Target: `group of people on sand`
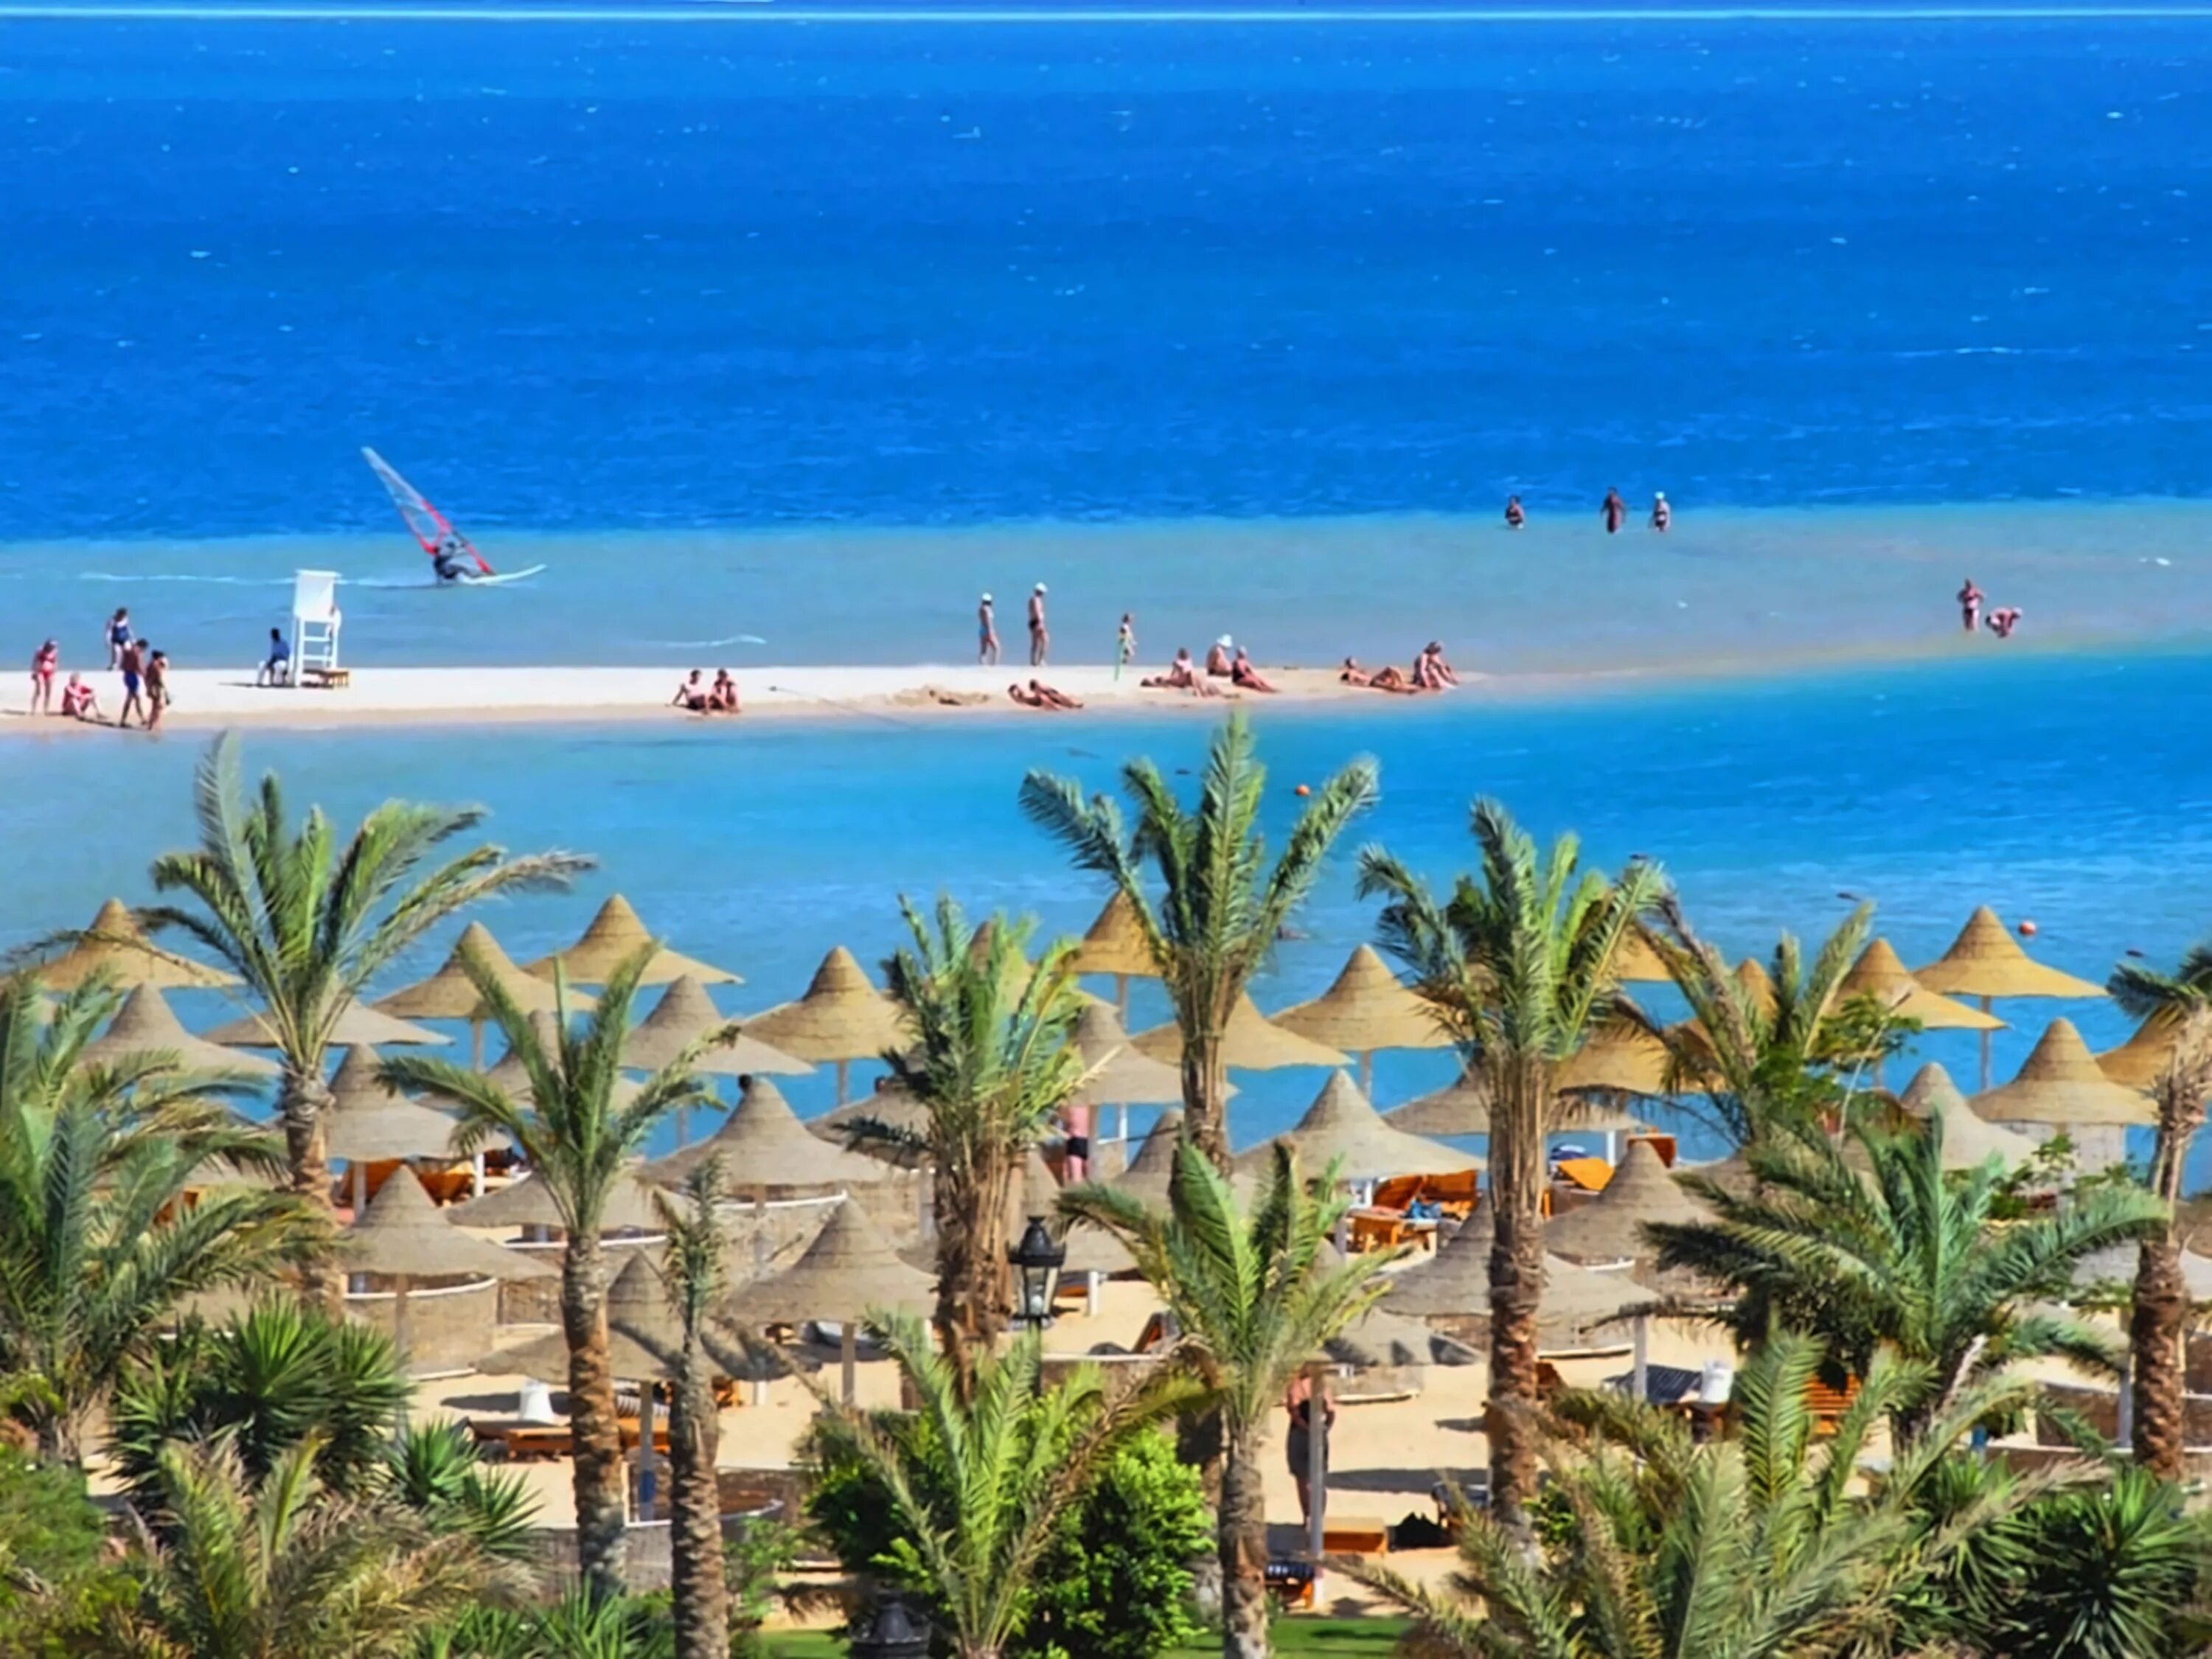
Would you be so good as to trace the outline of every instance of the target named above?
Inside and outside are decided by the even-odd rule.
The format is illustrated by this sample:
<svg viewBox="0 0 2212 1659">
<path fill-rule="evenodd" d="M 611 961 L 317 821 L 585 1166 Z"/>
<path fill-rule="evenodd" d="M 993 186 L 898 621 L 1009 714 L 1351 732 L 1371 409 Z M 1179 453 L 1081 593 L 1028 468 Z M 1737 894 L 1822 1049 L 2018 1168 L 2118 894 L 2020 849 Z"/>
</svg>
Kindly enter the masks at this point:
<svg viewBox="0 0 2212 1659">
<path fill-rule="evenodd" d="M 134 635 L 127 608 L 118 607 L 108 620 L 105 631 L 109 670 L 121 674 L 124 697 L 113 724 L 119 729 L 131 726 L 134 714 L 145 731 L 156 731 L 170 700 L 167 655 Z M 34 652 L 30 668 L 31 690 L 29 712 L 98 724 L 108 723 L 94 689 L 79 672 L 71 672 L 56 696 L 61 653 L 58 640 L 48 636 Z"/>
<path fill-rule="evenodd" d="M 670 706 L 700 714 L 735 714 L 740 712 L 738 691 L 733 678 L 726 669 L 719 670 L 710 686 L 703 683 L 703 670 L 693 669 L 678 687 Z"/>
<path fill-rule="evenodd" d="M 1215 681 L 1220 680 L 1238 690 L 1273 695 L 1280 689 L 1262 677 L 1244 648 L 1235 645 L 1231 635 L 1220 635 L 1208 650 L 1202 670 L 1193 660 L 1188 647 L 1180 648 L 1171 665 L 1160 675 L 1146 678 L 1139 682 L 1143 688 L 1181 690 L 1205 697 L 1224 695 Z"/>
<path fill-rule="evenodd" d="M 1976 632 L 1978 625 L 1984 625 L 2001 640 L 2009 639 L 2016 629 L 2024 612 L 2015 605 L 1984 610 L 1986 596 L 1968 576 L 1956 597 L 1961 611 L 1963 629 L 1970 635 Z"/>
<path fill-rule="evenodd" d="M 1417 654 L 1410 672 L 1402 672 L 1391 664 L 1374 672 L 1365 671 L 1353 657 L 1346 657 L 1338 677 L 1344 684 L 1402 695 L 1437 692 L 1459 685 L 1459 678 L 1443 656 L 1440 642 L 1432 640 Z"/>
<path fill-rule="evenodd" d="M 1048 662 L 1050 639 L 1046 603 L 1048 590 L 1046 583 L 1040 581 L 1034 586 L 1027 603 L 1027 625 L 1030 641 L 1030 666 L 1042 667 Z M 981 593 L 977 609 L 978 665 L 996 665 L 1000 660 L 1001 647 L 997 630 L 993 595 L 988 591 Z M 1130 619 L 1125 615 L 1123 620 L 1125 633 Z"/>
<path fill-rule="evenodd" d="M 1607 534 L 1618 533 L 1626 525 L 1631 513 L 1627 503 L 1616 488 L 1607 491 L 1600 509 Z M 1650 529 L 1663 534 L 1671 527 L 1672 508 L 1663 491 L 1656 492 L 1647 520 Z M 1510 495 L 1504 507 L 1504 522 L 1509 529 L 1517 531 L 1525 527 L 1528 516 L 1518 495 Z"/>
</svg>

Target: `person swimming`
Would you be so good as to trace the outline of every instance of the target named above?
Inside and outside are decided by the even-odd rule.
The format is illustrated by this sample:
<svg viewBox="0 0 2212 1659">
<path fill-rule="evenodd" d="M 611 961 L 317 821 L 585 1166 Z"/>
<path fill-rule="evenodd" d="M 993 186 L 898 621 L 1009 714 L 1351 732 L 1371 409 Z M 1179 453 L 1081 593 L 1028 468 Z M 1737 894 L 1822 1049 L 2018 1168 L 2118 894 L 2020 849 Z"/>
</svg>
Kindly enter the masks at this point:
<svg viewBox="0 0 2212 1659">
<path fill-rule="evenodd" d="M 1607 534 L 1617 533 L 1624 526 L 1628 512 L 1625 500 L 1616 488 L 1607 490 L 1601 507 L 1601 513 Z"/>
<path fill-rule="evenodd" d="M 1518 495 L 1510 495 L 1504 509 L 1504 521 L 1509 529 L 1517 531 L 1524 527 L 1527 520 L 1527 516 Z"/>
<path fill-rule="evenodd" d="M 1969 576 L 1965 580 L 1956 597 L 1960 607 L 1963 629 L 1971 635 L 1976 631 L 1985 596 Z"/>
</svg>

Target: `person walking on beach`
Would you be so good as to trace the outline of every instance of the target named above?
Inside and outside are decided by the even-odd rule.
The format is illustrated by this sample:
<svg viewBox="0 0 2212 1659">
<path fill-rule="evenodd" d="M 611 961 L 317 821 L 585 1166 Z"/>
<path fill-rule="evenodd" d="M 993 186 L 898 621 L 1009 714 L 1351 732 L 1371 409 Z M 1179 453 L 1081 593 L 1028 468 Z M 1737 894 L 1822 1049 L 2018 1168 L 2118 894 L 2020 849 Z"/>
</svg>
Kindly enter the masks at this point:
<svg viewBox="0 0 2212 1659">
<path fill-rule="evenodd" d="M 1971 635 L 1977 631 L 1981 610 L 1985 596 L 1969 575 L 1956 596 L 1960 608 L 1964 631 Z"/>
<path fill-rule="evenodd" d="M 1504 522 L 1509 529 L 1517 531 L 1525 526 L 1527 516 L 1517 495 L 1510 495 L 1504 509 Z"/>
<path fill-rule="evenodd" d="M 168 699 L 167 686 L 167 659 L 164 652 L 150 649 L 145 669 L 145 684 L 147 700 L 144 726 L 149 733 L 157 729 Z"/>
<path fill-rule="evenodd" d="M 1324 1487 L 1327 1480 L 1328 1437 L 1335 1411 L 1324 1379 L 1319 1382 L 1302 1371 L 1290 1384 L 1283 1401 L 1290 1418 L 1285 1443 L 1286 1461 L 1296 1486 L 1303 1522 L 1310 1522 L 1312 1498 L 1311 1481 L 1316 1465 Z M 1315 1394 L 1319 1393 L 1319 1457 L 1316 1459 Z"/>
<path fill-rule="evenodd" d="M 125 696 L 117 720 L 118 729 L 128 728 L 133 708 L 137 709 L 143 723 L 146 719 L 146 708 L 141 691 L 143 658 L 142 647 L 136 640 L 129 640 L 119 649 L 118 665 L 121 672 L 125 690 Z"/>
<path fill-rule="evenodd" d="M 106 638 L 111 671 L 121 669 L 124 649 L 131 642 L 132 635 L 127 607 L 119 607 L 113 612 L 106 629 Z"/>
<path fill-rule="evenodd" d="M 57 640 L 47 638 L 35 653 L 31 666 L 31 690 L 30 713 L 34 715 L 42 712 L 51 715 L 53 711 L 52 701 L 55 678 L 58 667 L 58 648 Z"/>
<path fill-rule="evenodd" d="M 1671 525 L 1671 509 L 1663 491 L 1656 493 L 1650 519 L 1650 528 L 1659 533 L 1665 534 Z"/>
<path fill-rule="evenodd" d="M 1046 584 L 1041 581 L 1035 586 L 1028 603 L 1028 624 L 1030 643 L 1030 664 L 1034 667 L 1048 665 L 1049 639 L 1046 612 Z"/>
<path fill-rule="evenodd" d="M 1000 643 L 996 629 L 993 596 L 988 592 L 981 594 L 977 611 L 979 650 L 978 665 L 994 665 L 999 663 L 1000 656 Z"/>
<path fill-rule="evenodd" d="M 1125 612 L 1121 617 L 1117 633 L 1116 653 L 1114 678 L 1118 682 L 1125 667 L 1132 661 L 1136 647 L 1133 614 Z"/>
<path fill-rule="evenodd" d="M 1611 534 L 1617 533 L 1624 526 L 1627 514 L 1626 501 L 1616 488 L 1608 490 L 1602 504 L 1601 511 L 1607 533 Z"/>
</svg>

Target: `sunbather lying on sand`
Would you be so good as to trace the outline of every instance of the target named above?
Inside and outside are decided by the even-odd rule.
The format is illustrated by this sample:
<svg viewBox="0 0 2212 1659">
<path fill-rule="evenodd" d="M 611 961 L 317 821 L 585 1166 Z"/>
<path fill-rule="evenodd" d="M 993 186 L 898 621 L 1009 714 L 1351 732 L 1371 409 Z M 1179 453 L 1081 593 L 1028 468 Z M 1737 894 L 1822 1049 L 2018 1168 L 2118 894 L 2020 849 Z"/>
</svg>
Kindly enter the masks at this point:
<svg viewBox="0 0 2212 1659">
<path fill-rule="evenodd" d="M 1216 697 L 1224 695 L 1219 689 L 1200 677 L 1187 648 L 1179 651 L 1172 665 L 1162 674 L 1144 678 L 1139 683 L 1142 688 L 1183 690 L 1201 697 Z"/>
<path fill-rule="evenodd" d="M 1414 690 L 1400 671 L 1392 665 L 1373 673 L 1367 672 L 1351 656 L 1344 659 L 1339 679 L 1347 685 L 1372 689 L 1398 694 L 1412 694 Z"/>
<path fill-rule="evenodd" d="M 1052 712 L 1059 712 L 1080 709 L 1085 704 L 1034 678 L 1024 687 L 1018 684 L 1011 684 L 1006 690 L 1010 698 L 1021 706 Z"/>
<path fill-rule="evenodd" d="M 1275 693 L 1278 689 L 1261 677 L 1241 647 L 1237 651 L 1231 665 L 1231 678 L 1232 684 L 1242 689 L 1264 693 Z"/>
</svg>

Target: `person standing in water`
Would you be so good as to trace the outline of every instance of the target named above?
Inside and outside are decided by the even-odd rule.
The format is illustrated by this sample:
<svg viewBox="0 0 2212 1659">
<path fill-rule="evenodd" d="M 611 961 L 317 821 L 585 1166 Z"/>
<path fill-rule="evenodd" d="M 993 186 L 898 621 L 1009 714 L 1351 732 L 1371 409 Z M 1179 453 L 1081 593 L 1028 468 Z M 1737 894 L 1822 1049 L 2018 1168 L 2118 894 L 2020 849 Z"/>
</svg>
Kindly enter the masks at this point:
<svg viewBox="0 0 2212 1659">
<path fill-rule="evenodd" d="M 1125 667 L 1132 661 L 1136 647 L 1134 635 L 1133 614 L 1125 612 L 1121 617 L 1117 633 L 1115 665 L 1114 678 L 1118 682 Z"/>
<path fill-rule="evenodd" d="M 1028 624 L 1030 643 L 1030 664 L 1034 667 L 1047 666 L 1048 659 L 1049 638 L 1046 611 L 1046 584 L 1041 581 L 1035 586 L 1028 604 Z"/>
<path fill-rule="evenodd" d="M 1617 533 L 1624 526 L 1627 514 L 1626 503 L 1616 488 L 1608 490 L 1602 504 L 1601 511 L 1607 534 Z"/>
<path fill-rule="evenodd" d="M 1666 533 L 1671 523 L 1671 508 L 1662 490 L 1656 493 L 1650 517 L 1650 527 L 1657 533 Z"/>
<path fill-rule="evenodd" d="M 1981 610 L 1985 596 L 1969 576 L 1965 580 L 1956 597 L 1961 611 L 1963 629 L 1970 635 L 1975 633 L 1978 628 Z"/>
<path fill-rule="evenodd" d="M 993 665 L 1000 662 L 1000 643 L 996 630 L 993 596 L 988 592 L 981 594 L 977 611 L 979 647 L 978 665 Z"/>
<path fill-rule="evenodd" d="M 1524 528 L 1527 515 L 1517 495 L 1510 495 L 1504 509 L 1504 522 L 1509 529 L 1517 531 Z"/>
</svg>

